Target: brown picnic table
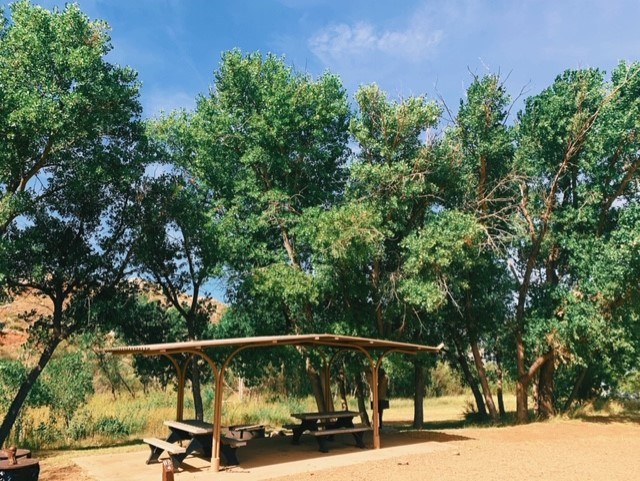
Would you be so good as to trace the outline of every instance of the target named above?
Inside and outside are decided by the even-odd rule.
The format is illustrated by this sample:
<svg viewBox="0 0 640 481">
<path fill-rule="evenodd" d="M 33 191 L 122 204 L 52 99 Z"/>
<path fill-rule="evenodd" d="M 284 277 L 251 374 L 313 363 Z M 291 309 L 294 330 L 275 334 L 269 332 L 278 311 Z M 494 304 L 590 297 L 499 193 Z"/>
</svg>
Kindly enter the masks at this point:
<svg viewBox="0 0 640 481">
<path fill-rule="evenodd" d="M 373 429 L 368 426 L 355 426 L 353 422 L 353 418 L 360 415 L 360 412 L 344 410 L 346 411 L 336 411 L 309 413 L 293 413 L 290 415 L 301 422 L 295 425 L 287 425 L 292 429 L 293 433 L 292 444 L 299 444 L 301 436 L 306 433 L 315 437 L 319 445 L 320 452 L 329 452 L 327 441 L 331 440 L 334 435 L 345 434 L 352 434 L 358 447 L 365 448 L 363 437 L 364 433 Z"/>
<path fill-rule="evenodd" d="M 143 441 L 150 446 L 151 452 L 146 464 L 157 461 L 164 451 L 168 454 L 176 470 L 189 454 L 197 454 L 207 458 L 212 456 L 213 424 L 204 421 L 194 420 L 183 420 L 181 421 L 164 421 L 164 425 L 168 427 L 170 432 L 166 439 L 146 438 Z M 228 465 L 238 465 L 239 463 L 236 453 L 238 447 L 246 446 L 247 441 L 255 437 L 264 437 L 264 425 L 251 425 L 249 426 L 233 426 L 223 429 L 220 449 Z M 183 441 L 186 441 L 186 446 L 183 446 Z"/>
</svg>

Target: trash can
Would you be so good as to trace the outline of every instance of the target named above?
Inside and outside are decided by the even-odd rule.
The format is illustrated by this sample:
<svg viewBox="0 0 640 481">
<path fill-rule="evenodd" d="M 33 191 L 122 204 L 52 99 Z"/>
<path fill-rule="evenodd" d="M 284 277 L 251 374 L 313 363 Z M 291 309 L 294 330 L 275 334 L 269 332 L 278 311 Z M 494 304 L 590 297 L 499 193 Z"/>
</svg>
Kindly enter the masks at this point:
<svg viewBox="0 0 640 481">
<path fill-rule="evenodd" d="M 2 451 L 2 457 L 0 460 L 0 481 L 38 481 L 40 468 L 38 459 L 30 457 L 31 453 L 27 450 L 19 450 L 13 447 L 6 450 Z"/>
</svg>

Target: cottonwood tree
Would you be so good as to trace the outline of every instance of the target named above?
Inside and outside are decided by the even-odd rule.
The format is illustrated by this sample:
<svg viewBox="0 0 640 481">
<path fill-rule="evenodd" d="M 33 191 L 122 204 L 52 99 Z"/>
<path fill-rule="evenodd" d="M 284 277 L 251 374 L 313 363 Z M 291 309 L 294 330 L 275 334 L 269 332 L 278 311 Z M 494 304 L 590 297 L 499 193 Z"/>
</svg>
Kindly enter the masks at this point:
<svg viewBox="0 0 640 481">
<path fill-rule="evenodd" d="M 135 200 L 131 187 L 143 173 L 141 150 L 144 144 L 139 117 L 141 111 L 135 72 L 112 65 L 103 59 L 110 48 L 105 23 L 90 21 L 75 5 L 53 13 L 22 0 L 11 6 L 11 18 L 3 23 L 0 39 L 0 129 L 3 137 L 0 147 L 2 219 L 2 247 L 0 251 L 3 285 L 12 295 L 28 289 L 48 298 L 52 304 L 52 315 L 34 318 L 29 331 L 29 345 L 35 362 L 13 398 L 0 427 L 0 445 L 5 441 L 31 388 L 61 342 L 91 325 L 93 320 L 86 308 L 96 296 L 102 296 L 119 284 L 125 274 L 129 259 L 131 238 L 125 214 Z"/>
<path fill-rule="evenodd" d="M 626 259 L 624 268 L 604 268 L 603 261 L 618 259 L 621 252 L 633 256 L 634 230 L 638 196 L 638 168 L 640 164 L 638 137 L 638 116 L 640 105 L 640 66 L 624 63 L 614 70 L 610 82 L 605 81 L 603 72 L 592 69 L 565 72 L 540 94 L 527 100 L 525 108 L 519 117 L 516 160 L 517 167 L 526 179 L 521 185 L 521 196 L 519 204 L 522 236 L 517 245 L 517 262 L 514 270 L 518 283 L 514 330 L 516 345 L 517 379 L 517 418 L 521 423 L 528 420 L 528 388 L 538 376 L 537 393 L 540 414 L 546 417 L 555 411 L 553 381 L 559 363 L 577 363 L 587 370 L 594 360 L 610 359 L 625 346 L 602 333 L 628 332 L 635 318 L 632 299 L 638 285 L 633 257 Z"/>
<path fill-rule="evenodd" d="M 55 195 L 74 179 L 68 173 L 81 169 L 107 169 L 110 157 L 117 158 L 118 150 L 124 150 L 135 131 L 131 129 L 131 118 L 140 115 L 141 107 L 137 99 L 138 89 L 135 71 L 107 63 L 104 58 L 111 48 L 107 24 L 100 21 L 90 21 L 75 4 L 70 4 L 62 11 L 51 12 L 26 0 L 19 0 L 10 6 L 11 17 L 0 20 L 0 148 L 0 234 L 4 234 L 9 226 L 22 212 L 41 200 Z"/>
<path fill-rule="evenodd" d="M 479 414 L 485 413 L 485 405 L 493 421 L 498 421 L 499 415 L 488 381 L 482 351 L 491 350 L 500 330 L 506 330 L 511 292 L 507 269 L 508 246 L 513 234 L 510 224 L 516 203 L 515 178 L 512 167 L 514 149 L 512 130 L 507 124 L 510 99 L 497 74 L 474 78 L 459 106 L 453 125 L 446 129 L 436 153 L 439 162 L 451 165 L 456 174 L 443 190 L 440 209 L 430 214 L 421 230 L 414 235 L 406 245 L 407 259 L 405 288 L 415 304 L 421 306 L 442 325 L 441 330 L 473 391 Z M 470 348 L 478 381 L 467 364 L 467 352 Z"/>
<path fill-rule="evenodd" d="M 250 335 L 255 334 L 312 332 L 317 326 L 314 310 L 317 303 L 308 249 L 297 233 L 307 208 L 329 208 L 342 190 L 343 170 L 349 150 L 347 146 L 349 109 L 345 92 L 338 78 L 329 74 L 313 79 L 286 66 L 283 60 L 271 55 L 264 57 L 257 53 L 245 55 L 238 51 L 224 53 L 220 66 L 214 76 L 215 84 L 209 95 L 200 97 L 192 116 L 188 116 L 185 128 L 170 138 L 189 140 L 175 149 L 186 159 L 184 165 L 196 181 L 211 192 L 210 217 L 215 218 L 219 234 L 219 244 L 229 277 L 228 294 L 233 306 L 226 322 L 242 320 L 243 324 L 232 330 Z"/>
<path fill-rule="evenodd" d="M 167 305 L 177 313 L 180 324 L 173 329 L 173 334 L 178 336 L 170 340 L 196 340 L 206 338 L 210 328 L 210 320 L 216 305 L 209 302 L 202 291 L 206 282 L 212 280 L 220 270 L 220 262 L 216 228 L 208 214 L 210 194 L 177 170 L 173 173 L 146 180 L 139 196 L 140 209 L 135 222 L 136 234 L 133 263 L 143 277 L 160 287 Z M 202 420 L 204 414 L 200 384 L 200 365 L 194 360 L 191 365 L 192 390 L 196 418 Z"/>
<path fill-rule="evenodd" d="M 398 287 L 403 259 L 401 242 L 423 224 L 425 216 L 437 202 L 440 186 L 436 180 L 440 173 L 434 163 L 431 144 L 426 137 L 427 131 L 436 125 L 440 112 L 436 104 L 423 97 L 413 97 L 397 102 L 389 100 L 376 85 L 361 88 L 356 94 L 358 109 L 351 121 L 350 130 L 357 144 L 357 154 L 349 170 L 349 177 L 343 203 L 326 212 L 320 212 L 310 225 L 317 285 L 322 286 L 323 301 L 334 314 L 333 323 L 337 329 L 356 334 L 426 343 L 429 333 L 408 307 Z M 421 425 L 423 388 L 416 389 L 416 418 Z M 421 358 L 416 364 L 416 370 L 424 374 Z"/>
</svg>

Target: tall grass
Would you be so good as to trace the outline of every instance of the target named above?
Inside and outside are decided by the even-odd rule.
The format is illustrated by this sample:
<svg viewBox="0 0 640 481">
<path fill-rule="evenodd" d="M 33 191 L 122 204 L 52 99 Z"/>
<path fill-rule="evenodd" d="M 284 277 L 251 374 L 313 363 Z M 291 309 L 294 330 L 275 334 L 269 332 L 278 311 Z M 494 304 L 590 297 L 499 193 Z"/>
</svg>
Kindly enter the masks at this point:
<svg viewBox="0 0 640 481">
<path fill-rule="evenodd" d="M 92 396 L 88 403 L 78 411 L 67 425 L 45 408 L 27 410 L 23 415 L 14 433 L 13 444 L 37 450 L 50 449 L 75 449 L 114 446 L 137 442 L 146 436 L 163 437 L 168 433 L 164 421 L 176 418 L 177 395 L 173 389 L 161 390 L 157 389 L 144 393 L 140 392 L 134 397 L 122 394 L 115 397 L 107 393 L 99 393 Z M 291 413 L 316 411 L 314 397 L 296 398 L 284 398 L 272 395 L 254 393 L 241 399 L 236 392 L 225 393 L 222 417 L 222 425 L 253 424 L 263 424 L 270 430 L 279 430 L 284 425 L 292 422 Z M 425 420 L 430 421 L 456 421 L 464 419 L 464 406 L 471 399 L 470 395 L 464 395 L 429 398 L 425 400 Z M 413 417 L 413 399 L 393 398 L 390 409 L 385 412 L 385 421 L 410 423 Z M 212 420 L 213 395 L 210 389 L 204 389 L 205 420 Z M 194 418 L 193 401 L 186 395 L 184 419 Z M 357 410 L 355 399 L 349 399 L 350 409 Z"/>
<path fill-rule="evenodd" d="M 36 450 L 47 449 L 73 449 L 124 444 L 139 440 L 146 436 L 165 437 L 168 432 L 163 421 L 177 418 L 177 395 L 172 389 L 165 390 L 153 390 L 146 393 L 139 392 L 135 397 L 124 395 L 113 396 L 107 393 L 98 393 L 92 396 L 87 404 L 77 411 L 68 424 L 54 416 L 49 408 L 27 409 L 20 417 L 12 433 L 9 443 Z M 225 394 L 222 425 L 251 424 L 263 424 L 275 429 L 291 421 L 291 412 L 314 411 L 316 402 L 311 398 L 278 399 L 271 396 L 253 394 L 240 399 L 236 393 Z M 203 395 L 205 406 L 205 420 L 211 420 L 213 411 L 213 394 L 205 389 Z M 186 395 L 184 419 L 194 418 L 193 401 Z"/>
</svg>

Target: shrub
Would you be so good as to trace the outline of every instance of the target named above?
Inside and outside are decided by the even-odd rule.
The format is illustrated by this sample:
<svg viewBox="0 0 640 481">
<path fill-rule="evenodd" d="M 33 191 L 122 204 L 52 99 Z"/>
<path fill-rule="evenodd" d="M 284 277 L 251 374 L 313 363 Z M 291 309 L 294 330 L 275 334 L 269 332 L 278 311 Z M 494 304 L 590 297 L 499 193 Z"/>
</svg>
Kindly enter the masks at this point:
<svg viewBox="0 0 640 481">
<path fill-rule="evenodd" d="M 93 369 L 86 361 L 80 350 L 63 354 L 51 360 L 38 382 L 47 393 L 48 403 L 53 411 L 61 415 L 67 426 L 76 411 L 87 402 L 88 397 L 93 393 Z"/>
<path fill-rule="evenodd" d="M 429 375 L 427 389 L 427 396 L 430 397 L 453 396 L 459 395 L 464 393 L 464 388 L 459 375 L 456 371 L 454 371 L 448 363 L 442 361 L 438 361 L 435 367 L 430 370 Z"/>
<path fill-rule="evenodd" d="M 91 415 L 85 412 L 81 412 L 73 418 L 69 424 L 68 431 L 68 435 L 72 440 L 76 441 L 90 437 L 94 434 L 94 422 Z"/>
<path fill-rule="evenodd" d="M 95 424 L 95 429 L 96 433 L 111 437 L 128 437 L 131 433 L 131 429 L 129 425 L 117 418 L 112 416 L 106 416 L 98 419 Z"/>
</svg>

